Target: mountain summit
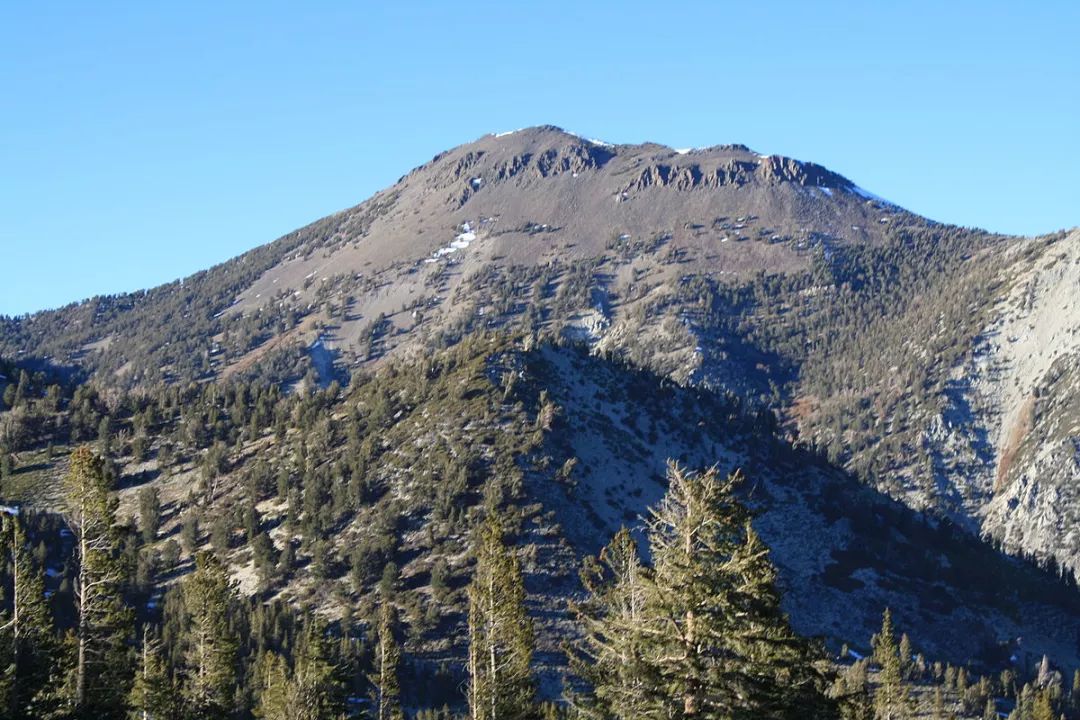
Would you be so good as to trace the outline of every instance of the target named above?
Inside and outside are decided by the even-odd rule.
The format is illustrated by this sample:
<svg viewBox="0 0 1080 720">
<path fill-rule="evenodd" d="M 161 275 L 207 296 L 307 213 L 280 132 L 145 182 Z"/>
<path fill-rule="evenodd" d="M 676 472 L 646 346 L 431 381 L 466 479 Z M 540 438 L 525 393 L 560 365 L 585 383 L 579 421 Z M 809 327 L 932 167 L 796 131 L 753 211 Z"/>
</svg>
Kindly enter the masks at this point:
<svg viewBox="0 0 1080 720">
<path fill-rule="evenodd" d="M 325 385 L 400 358 L 421 357 L 482 329 L 575 341 L 678 382 L 709 388 L 776 415 L 786 441 L 814 448 L 867 483 L 913 507 L 948 519 L 1015 552 L 1073 568 L 1080 564 L 1080 541 L 1071 528 L 1080 508 L 1080 314 L 1080 233 L 1021 239 L 934 223 L 869 194 L 845 178 L 816 164 L 751 151 L 740 144 L 678 151 L 658 144 L 612 145 L 545 126 L 483 137 L 439 155 L 364 202 L 195 276 L 140 293 L 96 298 L 57 310 L 0 321 L 0 356 L 69 368 L 105 386 L 132 388 L 215 379 Z"/>
</svg>

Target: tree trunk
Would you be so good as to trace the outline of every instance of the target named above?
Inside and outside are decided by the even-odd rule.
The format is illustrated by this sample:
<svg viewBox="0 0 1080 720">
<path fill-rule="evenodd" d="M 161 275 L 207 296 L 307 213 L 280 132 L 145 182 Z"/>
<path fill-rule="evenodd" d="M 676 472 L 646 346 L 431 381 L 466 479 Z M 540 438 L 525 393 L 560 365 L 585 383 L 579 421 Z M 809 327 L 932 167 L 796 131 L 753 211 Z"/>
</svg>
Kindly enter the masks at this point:
<svg viewBox="0 0 1080 720">
<path fill-rule="evenodd" d="M 13 670 L 11 681 L 10 698 L 10 709 L 13 717 L 17 714 L 18 694 L 18 687 L 20 671 L 20 652 L 21 648 L 19 602 L 19 584 L 20 580 L 19 569 L 19 549 L 17 545 L 18 538 L 16 525 L 17 519 L 12 516 L 12 548 L 13 570 Z"/>
<path fill-rule="evenodd" d="M 80 501 L 79 526 L 79 577 L 78 581 L 79 589 L 79 634 L 76 679 L 75 702 L 76 708 L 83 708 L 85 700 L 86 656 L 89 626 L 86 567 L 87 551 L 85 498 Z"/>
</svg>

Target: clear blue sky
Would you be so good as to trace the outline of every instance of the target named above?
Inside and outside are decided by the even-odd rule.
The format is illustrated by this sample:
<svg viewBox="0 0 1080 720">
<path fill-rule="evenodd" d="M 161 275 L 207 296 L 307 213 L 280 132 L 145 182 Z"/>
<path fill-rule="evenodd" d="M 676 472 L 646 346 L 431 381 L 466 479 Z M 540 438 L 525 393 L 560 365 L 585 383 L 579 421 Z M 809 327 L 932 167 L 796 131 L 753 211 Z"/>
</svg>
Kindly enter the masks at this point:
<svg viewBox="0 0 1080 720">
<path fill-rule="evenodd" d="M 16 314 L 100 294 L 148 287 L 205 268 L 333 211 L 353 205 L 444 149 L 491 132 L 547 123 L 613 142 L 657 141 L 676 147 L 735 142 L 824 164 L 879 195 L 938 220 L 1027 235 L 1080 224 L 1080 2 L 629 2 L 504 2 L 284 3 L 258 3 L 10 2 L 0 12 L 0 311 Z"/>
</svg>

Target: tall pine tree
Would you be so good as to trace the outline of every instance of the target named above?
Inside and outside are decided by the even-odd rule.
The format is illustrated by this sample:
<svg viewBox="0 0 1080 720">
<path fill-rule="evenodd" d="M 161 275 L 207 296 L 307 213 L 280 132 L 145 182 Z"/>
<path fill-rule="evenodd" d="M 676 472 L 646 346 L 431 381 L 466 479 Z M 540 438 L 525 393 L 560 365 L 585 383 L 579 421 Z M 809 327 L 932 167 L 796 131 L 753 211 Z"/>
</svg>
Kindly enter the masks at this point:
<svg viewBox="0 0 1080 720">
<path fill-rule="evenodd" d="M 188 645 L 184 666 L 184 698 L 191 714 L 209 720 L 228 717 L 232 713 L 238 677 L 238 641 L 229 622 L 229 607 L 235 595 L 227 571 L 213 554 L 205 551 L 197 554 L 195 571 L 183 582 L 184 603 L 190 622 Z"/>
<path fill-rule="evenodd" d="M 588 684 L 589 692 L 570 696 L 570 703 L 585 718 L 616 718 L 620 720 L 655 717 L 655 705 L 648 700 L 656 681 L 650 674 L 651 666 L 644 661 L 643 653 L 647 593 L 649 589 L 649 571 L 641 563 L 636 543 L 628 529 L 622 528 L 596 559 L 588 558 L 581 572 L 582 582 L 589 595 L 586 600 L 572 606 L 581 634 L 580 640 L 569 648 L 570 668 Z"/>
<path fill-rule="evenodd" d="M 907 691 L 903 683 L 901 660 L 893 626 L 891 612 L 887 607 L 883 613 L 882 628 L 873 639 L 873 656 L 881 669 L 879 675 L 879 685 L 874 695 L 874 707 L 876 720 L 906 720 L 911 716 Z"/>
<path fill-rule="evenodd" d="M 345 717 L 346 707 L 344 695 L 345 679 L 335 656 L 335 649 L 326 631 L 325 624 L 313 617 L 306 623 L 304 635 L 296 657 L 292 682 L 294 699 L 293 704 L 296 710 L 295 720 L 339 720 Z"/>
<path fill-rule="evenodd" d="M 401 707 L 399 669 L 401 652 L 397 637 L 398 629 L 397 612 L 389 598 L 384 598 L 380 610 L 378 630 L 378 640 L 375 659 L 375 673 L 371 679 L 376 689 L 376 720 L 401 720 L 403 716 Z"/>
<path fill-rule="evenodd" d="M 11 604 L 12 609 L 2 628 L 4 661 L 2 686 L 5 697 L 2 706 L 10 718 L 37 718 L 49 716 L 60 707 L 57 691 L 63 669 L 54 632 L 52 616 L 45 599 L 43 577 L 33 558 L 18 513 L 6 517 L 0 530 L 10 549 Z"/>
<path fill-rule="evenodd" d="M 525 590 L 520 562 L 512 549 L 505 544 L 501 521 L 492 513 L 481 527 L 476 554 L 476 565 L 472 582 L 468 590 L 469 606 L 468 626 L 469 640 L 468 668 L 470 679 L 468 699 L 471 720 L 516 720 L 535 717 L 534 685 L 530 667 L 534 645 L 532 622 L 525 609 Z"/>
<path fill-rule="evenodd" d="M 591 597 L 582 610 L 584 643 L 580 657 L 596 659 L 595 668 L 584 676 L 594 687 L 594 714 L 598 717 L 631 718 L 813 718 L 834 716 L 836 710 L 824 694 L 824 677 L 816 670 L 814 649 L 792 631 L 782 611 L 767 548 L 749 525 L 748 513 L 733 495 L 740 476 L 720 477 L 715 468 L 701 474 L 690 473 L 669 462 L 669 492 L 652 512 L 647 534 L 654 567 L 647 574 L 638 565 L 632 539 L 625 531 L 617 535 L 594 575 L 603 582 L 587 582 Z"/>
<path fill-rule="evenodd" d="M 150 635 L 148 629 L 144 628 L 138 668 L 129 699 L 130 717 L 134 720 L 170 720 L 176 717 L 178 709 L 176 699 L 175 689 L 169 677 L 166 661 L 163 655 L 160 641 Z"/>
<path fill-rule="evenodd" d="M 110 485 L 103 460 L 88 447 L 82 446 L 73 451 L 65 484 L 66 520 L 74 536 L 78 570 L 74 588 L 77 614 L 76 636 L 77 640 L 72 698 L 77 714 L 89 717 L 119 717 L 123 715 L 132 676 L 129 649 L 134 617 L 124 602 L 124 591 L 128 578 L 120 554 L 119 532 L 115 522 L 115 501 L 110 496 Z"/>
</svg>

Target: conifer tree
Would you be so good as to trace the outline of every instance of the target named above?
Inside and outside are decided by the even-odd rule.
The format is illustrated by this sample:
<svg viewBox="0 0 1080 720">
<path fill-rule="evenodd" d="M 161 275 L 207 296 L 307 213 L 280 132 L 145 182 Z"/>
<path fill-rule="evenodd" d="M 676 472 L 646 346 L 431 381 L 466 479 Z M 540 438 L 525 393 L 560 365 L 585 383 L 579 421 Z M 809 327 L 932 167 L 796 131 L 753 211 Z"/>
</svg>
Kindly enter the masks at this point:
<svg viewBox="0 0 1080 720">
<path fill-rule="evenodd" d="M 140 651 L 139 664 L 129 699 L 130 717 L 134 720 L 169 720 L 177 716 L 177 708 L 175 690 L 168 676 L 166 660 L 163 656 L 160 641 L 149 635 L 149 630 L 144 628 L 144 636 Z"/>
<path fill-rule="evenodd" d="M 515 720 L 534 717 L 535 709 L 531 663 L 534 644 L 532 623 L 525 609 L 525 596 L 522 572 L 517 556 L 504 542 L 501 521 L 492 513 L 481 527 L 476 555 L 476 565 L 472 582 L 468 590 L 469 604 L 468 628 L 469 638 L 468 668 L 470 679 L 468 698 L 471 720 Z"/>
<path fill-rule="evenodd" d="M 874 696 L 875 717 L 879 720 L 905 720 L 910 717 L 907 692 L 903 684 L 901 669 L 901 661 L 892 622 L 891 612 L 887 607 L 883 614 L 882 628 L 873 640 L 874 659 L 880 667 L 879 686 Z"/>
<path fill-rule="evenodd" d="M 570 702 L 582 716 L 589 718 L 616 718 L 620 720 L 651 716 L 649 699 L 655 682 L 642 658 L 648 571 L 641 563 L 635 541 L 627 529 L 622 528 L 596 559 L 588 558 L 580 576 L 589 597 L 583 602 L 572 606 L 582 637 L 569 651 L 571 669 L 589 684 L 592 693 L 581 697 L 571 696 Z"/>
<path fill-rule="evenodd" d="M 736 474 L 722 480 L 715 467 L 701 474 L 687 472 L 669 462 L 669 491 L 650 518 L 648 536 L 654 563 L 652 587 L 647 602 L 648 634 L 647 662 L 653 663 L 658 682 L 654 714 L 658 717 L 726 718 L 735 717 L 809 718 L 831 716 L 835 711 L 823 693 L 822 678 L 813 666 L 814 654 L 810 646 L 792 631 L 781 609 L 768 549 L 749 525 L 747 512 L 733 495 L 742 475 Z"/>
<path fill-rule="evenodd" d="M 309 621 L 295 660 L 295 668 L 291 675 L 284 659 L 274 652 L 265 652 L 258 663 L 258 701 L 254 709 L 254 716 L 265 720 L 340 720 L 346 716 L 346 705 L 344 699 L 345 680 L 338 665 L 332 658 L 332 650 L 323 622 Z"/>
<path fill-rule="evenodd" d="M 291 705 L 294 699 L 287 666 L 283 658 L 275 652 L 266 652 L 258 662 L 259 672 L 258 699 L 253 713 L 255 717 L 264 720 L 290 720 Z"/>
<path fill-rule="evenodd" d="M 898 649 L 901 675 L 903 679 L 911 679 L 912 673 L 914 669 L 914 664 L 913 660 L 914 654 L 910 638 L 907 633 L 902 633 L 900 640 Z"/>
<path fill-rule="evenodd" d="M 400 699 L 399 667 L 400 663 L 400 648 L 397 637 L 397 614 L 395 608 L 388 598 L 384 598 L 380 610 L 378 630 L 378 644 L 376 650 L 376 673 L 372 680 L 376 690 L 376 720 L 401 720 L 403 716 Z"/>
<path fill-rule="evenodd" d="M 73 450 L 65 483 L 65 501 L 67 522 L 74 536 L 78 570 L 74 589 L 77 617 L 76 636 L 77 640 L 72 698 L 77 714 L 88 716 L 118 717 L 123 713 L 132 676 L 128 650 L 132 626 L 132 615 L 123 598 L 126 575 L 120 556 L 118 533 L 115 523 L 115 502 L 110 496 L 104 461 L 85 446 Z"/>
<path fill-rule="evenodd" d="M 138 496 L 139 512 L 139 527 L 143 543 L 147 544 L 154 543 L 160 524 L 161 504 L 158 490 L 152 486 L 141 489 Z"/>
<path fill-rule="evenodd" d="M 55 686 L 58 681 L 56 670 L 60 662 L 51 613 L 46 603 L 41 569 L 34 563 L 18 514 L 14 514 L 4 520 L 0 533 L 9 541 L 12 579 L 11 600 L 12 611 L 0 631 L 3 635 L 4 661 L 2 684 L 5 700 L 1 706 L 7 710 L 6 718 L 43 717 L 56 707 Z"/>
<path fill-rule="evenodd" d="M 312 618 L 306 625 L 304 638 L 296 658 L 292 682 L 294 715 L 295 720 L 338 720 L 345 717 L 344 682 L 340 668 L 334 658 L 330 640 L 327 635 L 324 623 Z"/>
<path fill-rule="evenodd" d="M 1056 716 L 1054 710 L 1051 700 L 1050 693 L 1044 689 L 1038 692 L 1032 705 L 1031 716 L 1032 720 L 1056 720 Z"/>
<path fill-rule="evenodd" d="M 946 720 L 946 714 L 944 704 L 944 698 L 941 686 L 937 686 L 934 690 L 932 713 L 932 720 Z"/>
<path fill-rule="evenodd" d="M 184 670 L 185 682 L 184 693 L 186 705 L 197 717 L 210 719 L 227 717 L 232 710 L 234 694 L 238 679 L 237 670 L 238 642 L 229 622 L 229 606 L 235 594 L 226 570 L 212 553 L 203 551 L 196 555 L 196 570 L 183 583 L 183 599 L 190 621 L 189 641 Z"/>
</svg>

